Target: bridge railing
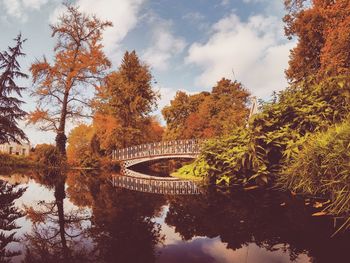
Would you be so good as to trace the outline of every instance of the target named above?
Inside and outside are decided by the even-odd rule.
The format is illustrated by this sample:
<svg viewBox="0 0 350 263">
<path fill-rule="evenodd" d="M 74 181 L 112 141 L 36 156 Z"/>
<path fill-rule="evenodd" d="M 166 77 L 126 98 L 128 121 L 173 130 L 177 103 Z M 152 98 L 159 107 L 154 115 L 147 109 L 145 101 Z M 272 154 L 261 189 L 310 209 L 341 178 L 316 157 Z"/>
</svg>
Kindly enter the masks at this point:
<svg viewBox="0 0 350 263">
<path fill-rule="evenodd" d="M 130 177 L 126 176 L 112 176 L 111 181 L 113 186 L 141 192 L 153 193 L 157 194 L 178 195 L 192 195 L 201 193 L 200 188 L 194 182 L 188 181 L 178 181 L 156 180 Z"/>
<path fill-rule="evenodd" d="M 191 139 L 192 140 L 187 140 L 165 141 L 145 144 L 133 146 L 127 148 L 114 150 L 112 153 L 112 158 L 115 160 L 127 160 L 137 158 L 156 156 L 165 155 L 178 154 L 182 154 L 186 155 L 187 154 L 194 155 L 200 153 L 201 140 Z"/>
</svg>

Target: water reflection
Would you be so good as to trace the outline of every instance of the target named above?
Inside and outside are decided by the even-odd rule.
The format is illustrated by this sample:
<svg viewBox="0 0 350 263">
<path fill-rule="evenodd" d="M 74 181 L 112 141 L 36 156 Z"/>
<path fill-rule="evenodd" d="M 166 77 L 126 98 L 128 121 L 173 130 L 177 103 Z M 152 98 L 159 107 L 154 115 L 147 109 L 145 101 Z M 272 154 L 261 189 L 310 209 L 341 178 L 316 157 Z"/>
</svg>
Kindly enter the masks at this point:
<svg viewBox="0 0 350 263">
<path fill-rule="evenodd" d="M 85 237 L 86 231 L 83 224 L 90 218 L 89 212 L 83 209 L 72 209 L 65 212 L 64 202 L 66 195 L 65 189 L 66 175 L 65 171 L 57 170 L 51 170 L 34 173 L 34 179 L 39 183 L 53 190 L 54 194 L 54 201 L 41 201 L 36 204 L 25 206 L 26 214 L 27 219 L 31 221 L 32 225 L 32 232 L 24 234 L 24 240 L 26 244 L 26 254 L 24 262 L 79 262 L 77 261 L 85 262 L 89 259 L 83 245 L 79 250 L 76 249 Z"/>
<path fill-rule="evenodd" d="M 10 262 L 12 257 L 20 255 L 21 252 L 9 249 L 11 243 L 20 241 L 15 237 L 16 229 L 20 228 L 14 221 L 23 216 L 21 210 L 15 207 L 15 200 L 19 199 L 22 196 L 26 189 L 24 188 L 20 188 L 7 182 L 0 180 L 0 262 Z"/>
<path fill-rule="evenodd" d="M 27 213 L 26 222 L 21 222 L 22 226 L 30 221 L 30 228 L 21 235 L 24 246 L 22 250 L 24 256 L 11 258 L 13 262 L 92 262 L 168 262 L 316 262 L 343 262 L 349 255 L 349 234 L 330 238 L 334 230 L 331 222 L 328 218 L 312 217 L 310 209 L 305 207 L 303 201 L 282 193 L 274 192 L 245 192 L 223 193 L 215 189 L 208 189 L 199 195 L 159 195 L 134 191 L 116 187 L 111 183 L 110 175 L 99 172 L 59 171 L 34 172 L 28 182 L 22 185 L 28 187 L 27 193 L 34 195 L 43 185 L 52 195 L 51 199 L 41 201 L 27 196 L 23 200 Z"/>
<path fill-rule="evenodd" d="M 264 250 L 271 252 L 281 251 L 289 256 L 289 261 L 298 261 L 306 255 L 318 262 L 343 262 L 347 255 L 349 247 L 349 236 L 343 236 L 332 239 L 330 237 L 334 231 L 331 220 L 327 218 L 316 218 L 310 216 L 311 212 L 303 205 L 303 201 L 282 193 L 276 192 L 235 193 L 225 194 L 215 191 L 209 191 L 200 197 L 196 196 L 186 200 L 180 196 L 171 197 L 169 211 L 166 218 L 166 223 L 175 227 L 175 231 L 179 233 L 184 240 L 190 240 L 197 236 L 205 236 L 211 238 L 219 237 L 222 242 L 227 243 L 226 247 L 235 251 L 249 247 L 252 243 Z M 255 261 L 260 262 L 258 256 Z M 255 262 L 251 257 L 250 262 Z M 245 249 L 248 255 L 250 253 Z"/>
</svg>

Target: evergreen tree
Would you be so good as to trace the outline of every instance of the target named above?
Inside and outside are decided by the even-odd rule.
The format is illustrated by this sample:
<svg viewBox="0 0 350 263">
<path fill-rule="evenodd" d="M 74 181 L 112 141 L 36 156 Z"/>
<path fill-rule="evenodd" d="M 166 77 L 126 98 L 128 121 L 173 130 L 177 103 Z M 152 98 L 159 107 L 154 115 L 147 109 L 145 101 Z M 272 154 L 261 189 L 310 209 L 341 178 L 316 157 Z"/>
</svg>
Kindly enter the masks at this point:
<svg viewBox="0 0 350 263">
<path fill-rule="evenodd" d="M 21 93 L 25 88 L 17 85 L 15 81 L 16 78 L 29 78 L 26 74 L 22 72 L 18 60 L 18 58 L 25 55 L 22 51 L 22 45 L 25 41 L 20 34 L 15 38 L 16 44 L 14 47 L 9 47 L 8 51 L 0 52 L 0 143 L 17 142 L 22 139 L 28 140 L 25 134 L 18 126 L 18 121 L 24 118 L 26 114 L 19 106 L 24 102 L 12 95 L 15 93 L 21 98 Z"/>
<path fill-rule="evenodd" d="M 122 62 L 118 70 L 111 73 L 106 77 L 105 84 L 101 87 L 100 92 L 96 101 L 96 110 L 94 118 L 94 125 L 98 131 L 98 137 L 103 139 L 102 144 L 107 144 L 111 146 L 126 147 L 155 140 L 159 140 L 162 138 L 154 138 L 155 130 L 161 129 L 159 124 L 151 115 L 152 111 L 156 109 L 159 96 L 158 92 L 153 89 L 152 84 L 152 75 L 147 64 L 144 64 L 138 57 L 135 51 L 129 52 L 127 51 L 124 55 Z M 109 129 L 112 134 L 106 136 Z M 110 142 L 104 143 L 106 137 Z M 106 130 L 107 125 L 109 126 Z"/>
</svg>

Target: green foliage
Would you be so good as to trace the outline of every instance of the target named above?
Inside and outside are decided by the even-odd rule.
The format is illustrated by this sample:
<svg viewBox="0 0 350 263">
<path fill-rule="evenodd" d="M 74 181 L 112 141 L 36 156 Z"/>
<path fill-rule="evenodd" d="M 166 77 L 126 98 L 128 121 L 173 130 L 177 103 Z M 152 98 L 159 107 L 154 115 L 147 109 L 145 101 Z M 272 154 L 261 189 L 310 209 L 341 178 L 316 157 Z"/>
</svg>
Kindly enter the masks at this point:
<svg viewBox="0 0 350 263">
<path fill-rule="evenodd" d="M 236 129 L 231 135 L 218 140 L 211 140 L 206 143 L 201 154 L 192 171 L 202 171 L 204 176 L 208 178 L 210 182 L 223 183 L 231 185 L 240 185 L 245 186 L 253 183 L 258 185 L 272 183 L 279 172 L 283 164 L 298 154 L 304 143 L 312 133 L 325 130 L 334 123 L 340 122 L 348 116 L 350 96 L 350 77 L 342 76 L 328 79 L 314 85 L 311 81 L 292 86 L 279 94 L 278 100 L 262 106 L 261 113 L 257 114 L 250 122 L 247 129 Z M 184 172 L 191 172 L 190 166 Z"/>
<path fill-rule="evenodd" d="M 302 150 L 293 159 L 286 163 L 282 172 L 278 179 L 278 184 L 283 188 L 304 194 L 309 194 L 329 198 L 333 201 L 324 209 L 327 213 L 338 216 L 346 215 L 350 215 L 350 121 L 348 120 L 342 124 L 336 125 L 330 128 L 325 132 L 320 132 L 310 136 L 308 140 L 304 145 Z M 349 216 L 347 227 L 350 227 L 350 218 Z"/>
<path fill-rule="evenodd" d="M 231 136 L 218 140 L 213 139 L 206 142 L 203 146 L 202 153 L 192 166 L 187 166 L 178 171 L 196 176 L 200 175 L 206 177 L 209 183 L 246 186 L 255 183 L 267 183 L 267 166 L 265 158 L 265 150 L 254 144 L 253 137 L 251 131 L 246 129 L 240 128 L 235 131 Z"/>
</svg>

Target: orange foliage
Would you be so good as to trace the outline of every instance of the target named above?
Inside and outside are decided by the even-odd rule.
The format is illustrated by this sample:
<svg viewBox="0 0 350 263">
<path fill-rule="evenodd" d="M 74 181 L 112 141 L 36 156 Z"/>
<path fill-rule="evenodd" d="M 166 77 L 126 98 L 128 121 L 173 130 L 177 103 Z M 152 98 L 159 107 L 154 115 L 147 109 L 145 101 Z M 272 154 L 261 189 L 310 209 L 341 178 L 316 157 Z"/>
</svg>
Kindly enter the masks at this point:
<svg viewBox="0 0 350 263">
<path fill-rule="evenodd" d="M 108 151 L 112 150 L 117 143 L 116 141 L 115 132 L 120 126 L 118 123 L 117 119 L 113 116 L 108 114 L 103 114 L 99 112 L 97 112 L 94 116 L 93 122 L 93 126 L 99 139 L 101 149 Z"/>
<path fill-rule="evenodd" d="M 98 19 L 94 16 L 90 16 L 80 12 L 76 7 L 66 4 L 66 11 L 63 15 L 59 17 L 57 24 L 51 26 L 53 37 L 57 37 L 57 43 L 54 50 L 55 54 L 52 64 L 48 62 L 45 57 L 40 61 L 35 62 L 30 68 L 32 75 L 34 87 L 34 94 L 38 99 L 38 106 L 36 111 L 30 113 L 30 123 L 39 124 L 41 129 L 46 131 L 51 130 L 57 133 L 56 142 L 58 150 L 61 154 L 65 154 L 65 146 L 66 142 L 65 129 L 67 120 L 70 120 L 83 117 L 88 117 L 90 107 L 88 94 L 92 94 L 106 70 L 110 67 L 110 63 L 103 52 L 101 43 L 103 30 L 112 25 L 110 22 L 105 22 Z"/>
<path fill-rule="evenodd" d="M 350 73 L 350 1 L 346 0 L 331 1 L 329 0 L 313 0 L 309 6 L 304 5 L 305 0 L 285 0 L 286 6 L 289 12 L 284 19 L 286 23 L 286 33 L 289 38 L 294 36 L 298 37 L 298 45 L 292 50 L 290 58 L 289 68 L 286 72 L 287 77 L 292 81 L 302 81 L 313 75 L 321 77 L 331 76 Z"/>
<path fill-rule="evenodd" d="M 101 144 L 101 148 L 108 152 L 114 149 L 156 140 L 161 137 L 162 129 L 157 121 L 150 116 L 151 112 L 157 107 L 156 103 L 159 96 L 157 92 L 152 89 L 152 76 L 147 65 L 140 61 L 135 51 L 124 53 L 123 60 L 118 70 L 109 74 L 105 79 L 104 85 L 99 88 L 99 92 L 97 98 L 93 104 L 95 109 L 94 124 Z"/>
<path fill-rule="evenodd" d="M 167 129 L 164 136 L 165 139 L 198 138 L 209 138 L 228 134 L 236 127 L 244 125 L 249 112 L 247 105 L 250 94 L 240 83 L 222 78 L 213 89 L 211 93 L 204 92 L 193 95 L 188 95 L 183 92 L 178 92 L 175 98 L 171 102 L 170 106 L 165 107 L 162 111 L 163 116 L 167 123 Z"/>
<path fill-rule="evenodd" d="M 91 140 L 94 134 L 94 130 L 92 126 L 89 126 L 85 124 L 81 124 L 73 129 L 70 133 L 68 138 L 67 157 L 68 161 L 72 164 L 76 164 L 79 159 L 85 154 L 89 155 L 91 147 L 90 148 Z"/>
</svg>

